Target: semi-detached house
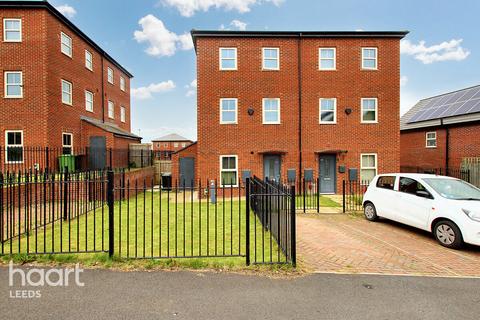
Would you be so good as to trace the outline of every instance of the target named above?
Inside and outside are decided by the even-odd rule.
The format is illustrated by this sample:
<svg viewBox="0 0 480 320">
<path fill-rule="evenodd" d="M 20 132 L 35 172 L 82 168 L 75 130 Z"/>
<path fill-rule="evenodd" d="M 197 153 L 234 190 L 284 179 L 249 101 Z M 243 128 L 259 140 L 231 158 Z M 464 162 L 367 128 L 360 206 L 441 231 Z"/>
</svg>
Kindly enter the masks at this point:
<svg viewBox="0 0 480 320">
<path fill-rule="evenodd" d="M 130 116 L 130 84 L 131 74 L 78 28 L 46 1 L 0 1 L 0 18 L 1 22 L 0 87 L 1 96 L 0 117 L 1 145 L 0 161 L 3 166 L 23 164 L 26 169 L 36 165 L 45 166 L 45 155 L 31 151 L 39 147 L 59 150 L 64 154 L 81 153 L 87 158 L 88 147 L 94 147 L 96 151 L 89 154 L 105 155 L 106 148 L 127 149 L 130 143 L 140 141 L 140 137 L 131 133 Z M 57 153 L 50 161 L 56 162 Z M 108 161 L 104 158 L 97 161 Z"/>
<path fill-rule="evenodd" d="M 400 96 L 400 40 L 409 32 L 403 31 L 305 32 L 237 31 L 208 31 L 192 30 L 192 35 L 195 46 L 197 62 L 197 79 L 198 141 L 192 153 L 188 148 L 177 155 L 180 176 L 173 178 L 188 181 L 202 179 L 216 180 L 223 185 L 239 185 L 244 177 L 253 175 L 291 182 L 295 180 L 320 178 L 320 190 L 323 194 L 340 192 L 341 181 L 347 178 L 369 180 L 377 173 L 398 171 L 400 167 L 399 100 Z"/>
</svg>

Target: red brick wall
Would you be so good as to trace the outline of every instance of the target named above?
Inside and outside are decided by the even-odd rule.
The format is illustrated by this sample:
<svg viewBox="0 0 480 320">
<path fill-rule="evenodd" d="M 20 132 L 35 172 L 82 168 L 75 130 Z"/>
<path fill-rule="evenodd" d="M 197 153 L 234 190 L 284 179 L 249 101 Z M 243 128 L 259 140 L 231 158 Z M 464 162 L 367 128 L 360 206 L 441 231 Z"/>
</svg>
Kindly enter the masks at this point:
<svg viewBox="0 0 480 320">
<path fill-rule="evenodd" d="M 286 152 L 282 157 L 282 174 L 285 179 L 287 169 L 299 169 L 298 125 L 299 93 L 298 86 L 297 39 L 253 38 L 197 38 L 198 119 L 198 144 L 197 177 L 219 177 L 219 155 L 239 155 L 239 176 L 242 169 L 252 169 L 254 174 L 263 176 L 263 152 L 270 151 Z M 352 168 L 360 169 L 360 153 L 378 153 L 378 172 L 395 171 L 399 169 L 400 156 L 399 145 L 399 90 L 400 64 L 399 39 L 308 39 L 302 41 L 302 106 L 303 168 L 310 168 L 318 172 L 318 158 L 314 151 L 329 150 L 349 150 L 346 155 L 339 156 L 337 165 L 343 164 Z M 281 98 L 281 125 L 262 125 L 262 98 Z M 238 98 L 238 125 L 219 125 L 219 98 Z M 379 124 L 360 124 L 360 100 L 369 97 L 378 97 Z M 319 98 L 337 98 L 337 125 L 319 125 Z M 337 71 L 318 71 L 318 47 L 337 47 Z M 238 71 L 219 71 L 219 47 L 236 47 L 238 56 Z M 280 71 L 262 71 L 262 47 L 280 47 Z M 361 47 L 378 47 L 378 71 L 361 71 Z M 338 189 L 346 175 L 338 173 Z M 253 117 L 246 114 L 250 106 L 255 111 Z M 348 106 L 354 112 L 347 116 L 344 111 Z"/>
<path fill-rule="evenodd" d="M 0 11 L 0 18 L 22 18 L 22 43 L 2 43 L 0 70 L 2 70 L 0 85 L 2 96 L 2 107 L 0 111 L 0 129 L 2 133 L 0 145 L 4 145 L 4 130 L 11 129 L 24 130 L 24 146 L 41 146 L 62 147 L 62 132 L 73 133 L 73 147 L 83 147 L 82 128 L 81 115 L 102 120 L 102 56 L 65 25 L 43 8 L 31 9 L 2 9 Z M 130 131 L 130 80 L 126 75 L 122 75 L 126 82 L 126 92 L 120 91 L 120 77 L 122 73 L 107 60 L 103 62 L 105 90 L 104 92 L 105 108 L 104 112 L 106 120 L 115 123 L 125 130 Z M 3 99 L 4 85 L 4 71 L 23 71 L 24 85 L 24 99 Z M 73 106 L 61 104 L 61 78 L 73 83 Z M 72 59 L 60 52 L 60 32 L 66 33 L 73 40 L 73 54 Z M 85 110 L 85 89 L 94 93 L 94 113 Z M 93 71 L 88 70 L 85 66 L 85 48 L 93 54 Z M 108 100 L 115 102 L 115 120 L 108 120 Z M 114 70 L 115 80 L 114 86 L 107 83 L 107 69 L 108 65 Z M 126 106 L 126 123 L 120 122 L 120 106 Z"/>
<path fill-rule="evenodd" d="M 445 169 L 446 163 L 446 130 L 443 128 L 430 128 L 432 129 L 405 131 L 401 131 L 401 167 L 436 168 Z M 459 169 L 463 158 L 468 157 L 480 157 L 480 126 L 478 122 L 471 124 L 466 124 L 449 128 L 450 135 L 449 148 L 449 167 Z M 437 148 L 426 148 L 426 132 L 433 132 L 437 132 Z"/>
</svg>

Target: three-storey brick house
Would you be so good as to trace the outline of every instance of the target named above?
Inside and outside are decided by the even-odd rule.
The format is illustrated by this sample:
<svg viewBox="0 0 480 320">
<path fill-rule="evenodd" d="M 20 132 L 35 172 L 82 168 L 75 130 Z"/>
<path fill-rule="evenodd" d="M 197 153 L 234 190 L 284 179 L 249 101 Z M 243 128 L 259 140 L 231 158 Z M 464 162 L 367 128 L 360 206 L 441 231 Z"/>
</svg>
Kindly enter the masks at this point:
<svg viewBox="0 0 480 320">
<path fill-rule="evenodd" d="M 28 154 L 28 148 L 49 147 L 51 150 L 57 148 L 67 155 L 87 147 L 94 147 L 100 150 L 107 148 L 127 148 L 130 143 L 140 141 L 139 137 L 131 133 L 130 118 L 130 81 L 132 75 L 71 22 L 46 1 L 0 1 L 0 12 L 3 40 L 1 44 L 0 63 L 1 72 L 0 91 L 2 95 L 0 111 L 0 129 L 3 134 L 0 144 L 5 147 L 5 152 L 0 155 L 2 163 L 22 163 L 29 162 L 26 167 L 42 161 Z"/>
<path fill-rule="evenodd" d="M 409 32 L 308 32 L 204 31 L 192 30 L 197 58 L 198 138 L 194 175 L 198 178 L 217 179 L 225 185 L 238 185 L 243 177 L 253 175 L 286 181 L 319 176 L 321 193 L 334 193 L 339 191 L 341 180 L 351 178 L 369 180 L 378 172 L 398 171 L 400 160 L 399 109 L 400 87 L 400 40 Z"/>
</svg>

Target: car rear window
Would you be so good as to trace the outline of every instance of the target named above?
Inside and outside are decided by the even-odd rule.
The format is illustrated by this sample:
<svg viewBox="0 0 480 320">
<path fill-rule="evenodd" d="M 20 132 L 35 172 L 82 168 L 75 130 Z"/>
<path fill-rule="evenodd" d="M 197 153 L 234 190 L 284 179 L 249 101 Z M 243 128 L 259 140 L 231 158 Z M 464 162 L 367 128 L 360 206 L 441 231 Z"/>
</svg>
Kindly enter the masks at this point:
<svg viewBox="0 0 480 320">
<path fill-rule="evenodd" d="M 394 190 L 395 180 L 395 176 L 383 176 L 379 178 L 376 186 L 379 188 L 389 189 L 390 190 Z"/>
</svg>

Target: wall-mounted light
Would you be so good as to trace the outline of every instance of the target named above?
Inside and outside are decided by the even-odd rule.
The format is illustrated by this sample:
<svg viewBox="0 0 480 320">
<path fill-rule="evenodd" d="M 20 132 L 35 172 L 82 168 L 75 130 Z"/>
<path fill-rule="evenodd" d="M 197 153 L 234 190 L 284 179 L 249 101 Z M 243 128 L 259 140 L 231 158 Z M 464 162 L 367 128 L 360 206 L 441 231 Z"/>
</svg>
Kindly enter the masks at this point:
<svg viewBox="0 0 480 320">
<path fill-rule="evenodd" d="M 345 111 L 346 114 L 349 115 L 354 111 L 350 108 L 346 108 Z"/>
<path fill-rule="evenodd" d="M 247 113 L 248 111 L 248 115 L 252 116 L 254 113 L 254 109 L 250 107 L 250 109 L 249 107 Z"/>
</svg>

